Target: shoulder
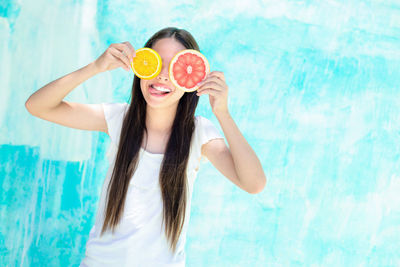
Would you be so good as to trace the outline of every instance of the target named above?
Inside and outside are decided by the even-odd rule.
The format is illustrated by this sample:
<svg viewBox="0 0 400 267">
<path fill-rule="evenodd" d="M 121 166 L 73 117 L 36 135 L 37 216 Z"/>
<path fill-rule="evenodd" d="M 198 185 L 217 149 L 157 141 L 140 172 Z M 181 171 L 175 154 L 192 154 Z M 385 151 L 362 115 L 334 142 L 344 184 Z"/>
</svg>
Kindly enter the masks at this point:
<svg viewBox="0 0 400 267">
<path fill-rule="evenodd" d="M 102 105 L 105 115 L 109 115 L 107 116 L 110 117 L 116 114 L 119 114 L 127 110 L 129 104 L 124 102 L 106 102 L 100 104 Z"/>
<path fill-rule="evenodd" d="M 130 104 L 122 102 L 117 102 L 113 103 L 107 102 L 109 103 L 101 103 L 103 108 L 105 120 L 107 125 L 108 130 L 111 140 L 114 144 L 118 144 L 119 137 L 121 130 L 123 119 Z"/>
<path fill-rule="evenodd" d="M 215 128 L 213 123 L 207 118 L 200 115 L 196 115 L 198 116 L 195 116 L 195 131 L 199 134 L 200 134 L 201 136 L 202 132 L 207 131 L 207 128 L 211 128 L 209 127 Z"/>
<path fill-rule="evenodd" d="M 216 125 L 212 120 L 200 115 L 196 115 L 195 118 L 195 123 L 197 127 L 197 125 L 200 126 L 205 127 L 210 126 L 208 127 L 213 126 L 215 127 Z"/>
<path fill-rule="evenodd" d="M 203 126 L 213 124 L 209 119 L 200 115 L 196 115 L 195 118 L 195 125 L 198 126 Z"/>
<path fill-rule="evenodd" d="M 209 140 L 217 138 L 223 138 L 223 137 L 220 131 L 214 123 L 209 119 L 205 117 L 198 115 L 199 116 L 195 116 L 195 124 L 197 136 L 198 136 L 200 145 L 202 145 L 209 141 Z"/>
</svg>

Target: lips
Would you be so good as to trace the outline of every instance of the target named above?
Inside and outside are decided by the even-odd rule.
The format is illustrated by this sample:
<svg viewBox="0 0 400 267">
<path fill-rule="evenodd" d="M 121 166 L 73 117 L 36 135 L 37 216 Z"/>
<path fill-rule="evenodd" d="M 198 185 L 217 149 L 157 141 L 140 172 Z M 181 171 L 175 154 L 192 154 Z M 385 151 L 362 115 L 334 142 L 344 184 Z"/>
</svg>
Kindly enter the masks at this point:
<svg viewBox="0 0 400 267">
<path fill-rule="evenodd" d="M 169 87 L 164 86 L 160 86 L 160 84 L 150 84 L 148 88 L 150 95 L 157 97 L 162 97 L 166 96 L 170 94 L 170 92 L 164 92 L 156 89 L 152 87 L 154 86 L 161 87 L 166 89 L 171 90 Z"/>
<path fill-rule="evenodd" d="M 173 90 L 164 84 L 158 83 L 153 83 L 155 84 L 151 84 L 150 86 L 154 86 L 164 88 L 170 90 L 168 91 L 172 91 Z"/>
</svg>

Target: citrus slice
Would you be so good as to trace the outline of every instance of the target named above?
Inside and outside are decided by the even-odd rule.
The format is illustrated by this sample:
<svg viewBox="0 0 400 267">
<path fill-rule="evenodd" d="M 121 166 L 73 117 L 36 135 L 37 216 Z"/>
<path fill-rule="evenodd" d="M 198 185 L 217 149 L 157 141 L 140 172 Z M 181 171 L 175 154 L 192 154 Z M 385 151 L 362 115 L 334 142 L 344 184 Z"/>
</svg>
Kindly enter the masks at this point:
<svg viewBox="0 0 400 267">
<path fill-rule="evenodd" d="M 162 65 L 162 61 L 160 55 L 154 50 L 150 48 L 144 47 L 136 50 L 136 55 L 131 63 L 132 70 L 139 78 L 144 79 L 151 79 L 155 77 L 160 73 Z"/>
<path fill-rule="evenodd" d="M 169 76 L 172 83 L 178 88 L 186 92 L 192 92 L 198 89 L 199 86 L 197 84 L 203 80 L 210 71 L 209 64 L 205 56 L 198 51 L 193 49 L 186 49 L 177 53 L 172 59 L 169 65 Z"/>
</svg>

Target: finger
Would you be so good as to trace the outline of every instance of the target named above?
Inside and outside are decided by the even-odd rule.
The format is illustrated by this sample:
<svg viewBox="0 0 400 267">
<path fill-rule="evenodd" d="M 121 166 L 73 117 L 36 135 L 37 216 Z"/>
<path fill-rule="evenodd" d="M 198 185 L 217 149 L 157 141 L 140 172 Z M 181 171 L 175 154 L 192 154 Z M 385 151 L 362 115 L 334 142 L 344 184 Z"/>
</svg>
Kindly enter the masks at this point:
<svg viewBox="0 0 400 267">
<path fill-rule="evenodd" d="M 209 75 L 211 77 L 217 77 L 222 80 L 225 81 L 224 73 L 220 71 L 212 71 L 214 72 L 210 72 Z"/>
<path fill-rule="evenodd" d="M 209 81 L 211 82 L 208 82 L 202 86 L 201 85 L 198 89 L 198 91 L 200 91 L 207 88 L 212 88 L 218 90 L 223 90 L 224 86 L 224 85 L 214 81 Z"/>
<path fill-rule="evenodd" d="M 131 53 L 132 57 L 132 58 L 136 57 L 136 51 L 133 46 L 132 46 L 130 42 L 126 41 L 127 42 L 124 42 L 128 48 Z"/>
<path fill-rule="evenodd" d="M 222 75 L 215 72 L 212 72 L 208 74 L 199 84 L 202 84 L 210 80 L 223 81 L 225 82 L 223 75 L 222 73 Z"/>
<path fill-rule="evenodd" d="M 128 57 L 122 54 L 122 52 L 121 52 L 117 49 L 115 47 L 111 47 L 110 50 L 111 54 L 115 57 L 119 59 L 129 68 L 130 68 L 130 63 Z"/>
<path fill-rule="evenodd" d="M 118 53 L 116 54 L 121 54 L 122 57 L 127 59 L 128 66 L 129 66 L 131 61 L 130 62 L 129 54 L 126 53 L 130 53 L 126 51 L 127 49 L 124 44 L 115 43 L 117 44 L 113 44 L 112 48 Z M 124 49 L 126 50 L 123 50 Z"/>
<path fill-rule="evenodd" d="M 212 77 L 212 76 L 210 77 L 205 81 L 201 83 L 200 84 L 199 88 L 203 88 L 207 86 L 221 86 L 221 88 L 224 84 L 224 82 L 220 79 L 216 77 Z"/>
<path fill-rule="evenodd" d="M 128 57 L 127 58 L 129 62 L 129 66 L 131 61 L 132 63 L 133 59 L 133 54 L 130 49 L 126 44 L 122 43 L 116 43 L 112 45 L 114 47 L 126 57 Z"/>
<path fill-rule="evenodd" d="M 129 66 L 127 66 L 127 65 L 124 61 L 113 54 L 111 54 L 115 52 L 110 52 L 111 56 L 115 61 L 115 63 L 113 63 L 117 66 L 115 67 L 121 67 L 126 70 L 128 71 L 132 68 Z"/>
<path fill-rule="evenodd" d="M 120 67 L 127 71 L 130 71 L 131 69 L 127 67 L 125 63 L 124 63 L 120 60 L 117 58 L 116 57 L 117 63 L 116 62 L 117 67 Z"/>
<path fill-rule="evenodd" d="M 126 66 L 126 64 L 120 61 L 119 62 L 119 66 L 125 70 L 128 71 L 132 70 L 131 69 L 130 67 Z"/>
<path fill-rule="evenodd" d="M 205 89 L 201 91 L 196 93 L 196 95 L 200 96 L 204 94 L 208 94 L 213 96 L 217 96 L 220 95 L 220 91 L 216 90 L 209 88 L 211 89 Z"/>
<path fill-rule="evenodd" d="M 120 60 L 121 59 L 114 57 L 116 56 L 110 55 L 116 60 L 117 64 L 117 67 L 120 67 L 127 71 L 131 71 L 131 68 L 130 67 L 128 68 L 125 63 Z"/>
<path fill-rule="evenodd" d="M 198 89 L 197 92 L 203 92 L 203 91 L 211 89 L 212 90 L 219 91 L 223 91 L 224 89 L 225 88 L 219 85 L 215 85 L 213 86 L 208 86 Z"/>
</svg>

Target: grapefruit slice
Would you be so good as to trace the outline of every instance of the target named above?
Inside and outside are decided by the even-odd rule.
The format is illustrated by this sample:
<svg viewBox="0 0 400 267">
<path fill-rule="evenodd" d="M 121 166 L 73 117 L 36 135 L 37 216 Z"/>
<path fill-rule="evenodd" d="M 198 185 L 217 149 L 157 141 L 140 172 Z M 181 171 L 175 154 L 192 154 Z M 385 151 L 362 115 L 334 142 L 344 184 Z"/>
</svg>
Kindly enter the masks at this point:
<svg viewBox="0 0 400 267">
<path fill-rule="evenodd" d="M 136 50 L 136 55 L 131 63 L 132 70 L 139 78 L 144 79 L 152 79 L 160 73 L 162 65 L 162 61 L 160 55 L 154 50 L 146 47 Z"/>
<path fill-rule="evenodd" d="M 193 49 L 186 49 L 177 53 L 172 59 L 169 65 L 169 76 L 172 83 L 178 88 L 186 92 L 192 92 L 198 89 L 199 87 L 197 84 L 203 80 L 210 71 L 209 64 L 205 56 L 198 51 Z"/>
</svg>

